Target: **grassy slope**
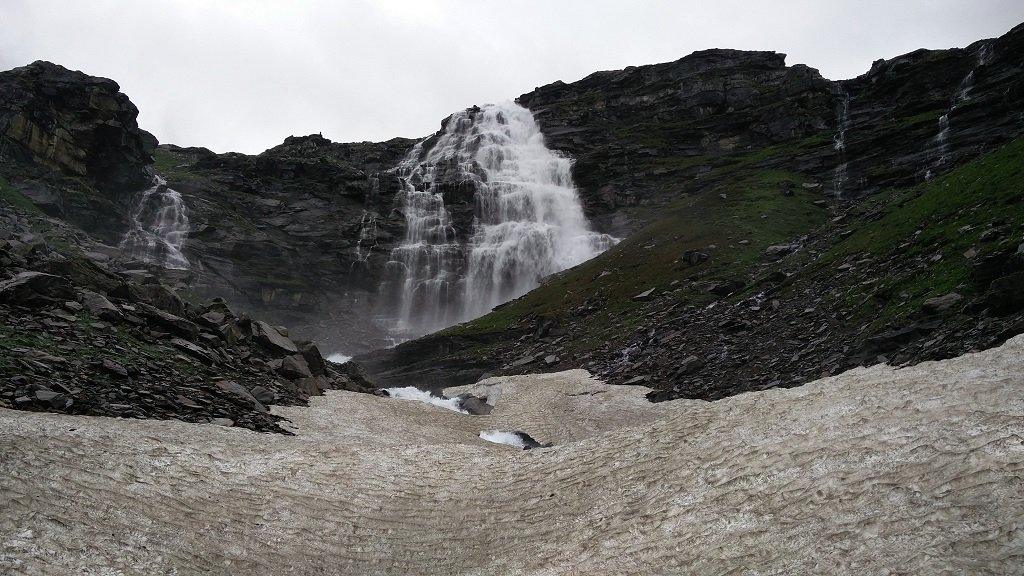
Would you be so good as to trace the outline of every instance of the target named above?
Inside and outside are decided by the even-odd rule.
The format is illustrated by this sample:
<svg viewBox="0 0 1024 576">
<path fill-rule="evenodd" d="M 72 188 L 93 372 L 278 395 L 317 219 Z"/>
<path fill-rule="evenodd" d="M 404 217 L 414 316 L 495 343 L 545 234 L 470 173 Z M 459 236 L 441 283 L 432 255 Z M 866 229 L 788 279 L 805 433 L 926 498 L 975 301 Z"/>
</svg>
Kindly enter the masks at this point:
<svg viewBox="0 0 1024 576">
<path fill-rule="evenodd" d="M 852 325 L 869 323 L 861 338 L 888 326 L 912 321 L 924 299 L 956 290 L 970 299 L 986 289 L 971 282 L 971 264 L 1006 246 L 980 239 L 992 226 L 1001 231 L 997 238 L 1019 241 L 1024 231 L 1024 140 L 1019 140 L 949 173 L 908 190 L 890 191 L 850 207 L 830 200 L 823 206 L 821 192 L 803 189 L 801 175 L 759 169 L 753 162 L 722 168 L 719 183 L 698 195 L 681 197 L 664 210 L 664 217 L 596 259 L 558 275 L 534 291 L 481 318 L 443 331 L 435 337 L 455 337 L 474 344 L 455 354 L 468 356 L 491 355 L 509 344 L 500 334 L 530 332 L 540 319 L 585 319 L 586 330 L 573 333 L 567 349 L 579 355 L 620 339 L 641 324 L 651 305 L 632 298 L 649 288 L 670 292 L 655 305 L 666 307 L 705 303 L 717 298 L 705 292 L 710 281 L 739 280 L 749 285 L 746 290 L 729 298 L 736 300 L 761 289 L 756 280 L 778 270 L 792 274 L 780 290 L 795 293 L 813 285 L 831 285 L 825 299 Z M 780 263 L 768 263 L 763 256 L 766 246 L 794 241 L 810 235 L 806 249 Z M 710 259 L 702 266 L 688 267 L 679 257 L 691 248 L 709 253 Z M 841 269 L 848 263 L 853 273 Z"/>
<path fill-rule="evenodd" d="M 934 180 L 904 191 L 894 191 L 856 209 L 853 222 L 847 228 L 853 232 L 805 270 L 804 275 L 823 274 L 839 265 L 840 261 L 885 259 L 904 263 L 884 271 L 886 275 L 878 285 L 852 287 L 834 299 L 853 316 L 872 319 L 875 326 L 901 323 L 914 315 L 924 300 L 930 297 L 956 291 L 970 298 L 987 288 L 974 283 L 971 272 L 973 264 L 1004 248 L 999 239 L 1020 243 L 1024 232 L 1024 140 L 1019 140 Z M 872 305 L 872 301 L 885 303 Z"/>
</svg>

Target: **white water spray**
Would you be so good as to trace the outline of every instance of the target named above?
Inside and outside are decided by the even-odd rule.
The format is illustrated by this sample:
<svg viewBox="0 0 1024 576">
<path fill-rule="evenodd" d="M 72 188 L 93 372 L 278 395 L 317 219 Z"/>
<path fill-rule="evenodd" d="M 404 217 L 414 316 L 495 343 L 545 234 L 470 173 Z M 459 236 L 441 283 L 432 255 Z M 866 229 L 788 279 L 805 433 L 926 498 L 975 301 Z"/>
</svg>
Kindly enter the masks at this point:
<svg viewBox="0 0 1024 576">
<path fill-rule="evenodd" d="M 182 252 L 189 230 L 188 211 L 180 193 L 168 187 L 165 180 L 155 175 L 153 185 L 140 194 L 130 214 L 131 227 L 121 242 L 119 248 L 128 257 L 156 263 L 168 269 L 190 269 L 189 262 Z"/>
<path fill-rule="evenodd" d="M 615 244 L 615 238 L 590 231 L 571 178 L 571 162 L 546 148 L 541 131 L 530 111 L 511 102 L 458 112 L 449 118 L 442 136 L 418 143 L 396 170 L 405 190 L 398 196 L 396 209 L 406 217 L 406 239 L 392 252 L 389 264 L 392 288 L 397 287 L 398 331 L 421 335 L 483 314 L 495 306 L 519 296 L 538 286 L 542 278 L 586 261 Z M 473 211 L 468 230 L 458 230 L 451 211 Z"/>
</svg>

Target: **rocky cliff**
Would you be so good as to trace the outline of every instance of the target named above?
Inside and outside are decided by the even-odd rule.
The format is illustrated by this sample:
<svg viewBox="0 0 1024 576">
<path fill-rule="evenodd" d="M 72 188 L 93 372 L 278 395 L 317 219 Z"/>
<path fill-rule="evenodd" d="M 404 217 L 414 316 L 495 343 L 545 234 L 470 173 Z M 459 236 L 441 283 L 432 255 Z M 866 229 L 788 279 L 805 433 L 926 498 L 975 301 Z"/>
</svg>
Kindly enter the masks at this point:
<svg viewBox="0 0 1024 576">
<path fill-rule="evenodd" d="M 575 177 L 589 214 L 609 232 L 626 235 L 653 221 L 658 209 L 682 193 L 698 193 L 715 185 L 737 168 L 754 167 L 798 172 L 821 183 L 823 193 L 855 198 L 889 187 L 918 183 L 1012 139 L 1022 131 L 1024 29 L 1018 27 L 999 39 L 979 41 L 964 49 L 922 50 L 888 60 L 877 60 L 867 73 L 852 80 L 830 81 L 805 64 L 786 66 L 784 54 L 719 50 L 698 51 L 675 62 L 595 73 L 575 83 L 556 82 L 520 96 L 517 101 L 531 109 L 543 127 L 548 145 L 575 158 Z"/>
<path fill-rule="evenodd" d="M 380 143 L 337 144 L 317 135 L 291 138 L 259 155 L 216 154 L 204 149 L 161 146 L 156 152 L 156 169 L 168 180 L 168 184 L 181 192 L 189 205 L 192 229 L 185 251 L 192 264 L 193 289 L 208 296 L 221 295 L 242 309 L 256 312 L 320 341 L 332 350 L 365 351 L 390 344 L 371 321 L 385 258 L 396 237 L 401 238 L 403 220 L 391 214 L 391 203 L 398 181 L 377 176 L 397 164 L 413 142 L 401 139 Z"/>
<path fill-rule="evenodd" d="M 0 168 L 13 187 L 50 215 L 65 218 L 108 242 L 115 242 L 126 227 L 126 216 L 131 196 L 147 185 L 151 178 L 148 170 L 157 141 L 151 134 L 140 129 L 137 123 L 138 110 L 114 81 L 68 70 L 58 65 L 40 61 L 27 66 L 0 73 Z"/>
</svg>

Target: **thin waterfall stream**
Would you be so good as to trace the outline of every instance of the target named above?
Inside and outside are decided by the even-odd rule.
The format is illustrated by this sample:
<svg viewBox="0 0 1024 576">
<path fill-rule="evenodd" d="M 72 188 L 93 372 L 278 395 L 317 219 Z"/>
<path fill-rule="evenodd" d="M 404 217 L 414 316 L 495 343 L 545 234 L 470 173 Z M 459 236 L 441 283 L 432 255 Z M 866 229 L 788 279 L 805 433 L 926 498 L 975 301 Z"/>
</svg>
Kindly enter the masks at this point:
<svg viewBox="0 0 1024 576">
<path fill-rule="evenodd" d="M 119 246 L 123 254 L 129 258 L 156 263 L 168 269 L 190 269 L 190 264 L 182 251 L 190 229 L 189 225 L 188 210 L 179 192 L 169 187 L 164 179 L 155 175 L 153 185 L 142 192 L 138 197 L 130 214 L 131 226 Z"/>
</svg>

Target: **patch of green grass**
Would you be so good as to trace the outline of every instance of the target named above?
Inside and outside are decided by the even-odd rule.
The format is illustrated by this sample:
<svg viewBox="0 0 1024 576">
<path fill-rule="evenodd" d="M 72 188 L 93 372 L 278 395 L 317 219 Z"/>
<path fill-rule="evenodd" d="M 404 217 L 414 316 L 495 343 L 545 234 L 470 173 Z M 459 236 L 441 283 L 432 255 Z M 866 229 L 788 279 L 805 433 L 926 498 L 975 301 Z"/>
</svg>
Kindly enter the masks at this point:
<svg viewBox="0 0 1024 576">
<path fill-rule="evenodd" d="M 12 207 L 36 213 L 41 213 L 38 207 L 23 195 L 10 186 L 9 182 L 0 175 L 0 202 L 8 205 Z"/>
<path fill-rule="evenodd" d="M 873 318 L 876 325 L 896 322 L 916 312 L 925 299 L 955 291 L 967 296 L 986 289 L 973 283 L 971 272 L 973 263 L 1000 248 L 997 241 L 981 241 L 981 236 L 995 227 L 998 237 L 1020 242 L 1024 237 L 1024 190 L 1020 184 L 1024 179 L 1024 139 L 1019 139 L 1003 148 L 962 166 L 945 175 L 907 190 L 890 193 L 850 223 L 851 235 L 838 243 L 805 273 L 818 274 L 834 268 L 841 261 L 857 258 L 901 261 L 904 265 L 892 270 L 885 270 L 880 284 L 846 294 L 838 303 L 842 306 L 852 306 L 855 313 Z M 867 298 L 877 293 L 879 298 Z M 964 256 L 973 252 L 974 258 Z"/>
<path fill-rule="evenodd" d="M 586 314 L 588 329 L 585 334 L 578 334 L 566 348 L 572 352 L 585 351 L 601 343 L 622 339 L 643 322 L 649 305 L 633 297 L 653 287 L 661 297 L 691 303 L 712 300 L 694 281 L 750 280 L 752 263 L 763 261 L 764 249 L 770 245 L 786 242 L 822 224 L 829 213 L 812 202 L 821 196 L 802 189 L 803 177 L 790 173 L 765 170 L 749 170 L 736 173 L 732 180 L 709 191 L 677 199 L 662 211 L 663 217 L 598 257 L 556 276 L 534 291 L 481 318 L 446 330 L 443 335 L 476 335 L 500 332 L 513 328 L 532 329 L 538 318 L 565 319 L 575 314 Z M 681 259 L 686 250 L 700 250 L 710 255 L 708 261 L 698 266 L 690 266 Z"/>
</svg>

